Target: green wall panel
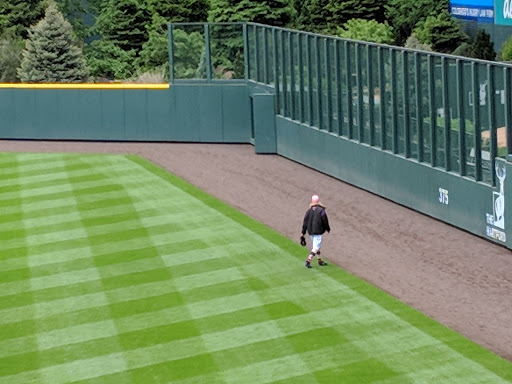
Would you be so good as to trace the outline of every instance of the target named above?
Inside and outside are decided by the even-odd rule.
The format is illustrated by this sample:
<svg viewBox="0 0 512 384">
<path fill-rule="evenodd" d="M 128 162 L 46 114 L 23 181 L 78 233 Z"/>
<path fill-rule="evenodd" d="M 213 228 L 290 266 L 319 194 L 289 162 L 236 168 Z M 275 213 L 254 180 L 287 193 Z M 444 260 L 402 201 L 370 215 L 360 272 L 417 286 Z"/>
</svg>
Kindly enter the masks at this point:
<svg viewBox="0 0 512 384">
<path fill-rule="evenodd" d="M 148 130 L 148 124 L 145 123 L 148 121 L 148 110 L 147 91 L 139 92 L 135 92 L 131 90 L 127 90 L 123 92 L 124 100 L 124 115 L 125 135 L 135 140 L 145 141 L 149 139 Z"/>
<path fill-rule="evenodd" d="M 58 114 L 59 112 L 58 126 L 61 131 L 60 137 L 65 133 L 72 134 L 76 140 L 77 139 L 83 138 L 85 129 L 84 125 L 82 109 L 78 111 L 74 110 L 77 103 L 81 105 L 87 105 L 83 99 L 82 93 L 77 90 L 65 90 L 63 96 L 58 98 Z M 93 113 L 91 110 L 89 113 Z"/>
<path fill-rule="evenodd" d="M 199 88 L 198 100 L 211 100 L 210 102 L 198 103 L 197 109 L 198 113 L 199 123 L 197 127 L 198 133 L 199 141 L 204 142 L 223 142 L 223 92 L 223 88 L 218 86 L 205 86 Z"/>
<path fill-rule="evenodd" d="M 254 144 L 256 153 L 268 153 L 273 154 L 277 152 L 274 106 L 274 95 L 268 94 L 256 94 L 251 95 L 253 115 L 252 113 L 253 119 L 252 123 L 254 127 Z"/>
<path fill-rule="evenodd" d="M 46 136 L 53 139 L 58 137 L 60 133 L 59 111 L 58 104 L 57 95 L 54 90 L 46 89 L 34 95 L 35 96 L 32 113 L 40 118 L 33 120 L 32 124 L 34 135 L 38 138 Z M 54 122 L 51 124 L 45 123 L 50 119 Z"/>
<path fill-rule="evenodd" d="M 179 86 L 175 85 L 173 88 L 175 100 L 175 111 L 177 111 L 176 118 L 176 124 L 181 128 L 177 133 L 176 139 L 180 141 L 200 141 L 199 129 L 200 119 L 200 112 L 199 95 L 201 87 L 197 86 Z"/>
<path fill-rule="evenodd" d="M 250 106 L 249 91 L 246 84 L 242 84 L 238 85 L 222 86 L 222 103 L 219 109 L 222 111 L 223 127 L 223 141 L 230 143 L 247 143 L 251 140 L 250 119 Z"/>
<path fill-rule="evenodd" d="M 20 138 L 38 138 L 37 132 L 34 131 L 34 104 L 35 94 L 29 90 L 11 90 L 11 94 L 14 100 L 14 110 L 15 116 L 14 120 L 16 125 L 16 131 L 21 130 Z"/>
<path fill-rule="evenodd" d="M 8 136 L 14 135 L 15 133 L 16 122 L 15 119 L 15 112 L 16 106 L 11 92 L 0 92 L 0 132 Z"/>
<path fill-rule="evenodd" d="M 21 89 L 0 88 L 1 110 L 0 139 L 60 139 L 64 140 L 167 141 L 212 142 L 228 142 L 249 143 L 251 129 L 247 86 L 242 83 L 233 86 L 229 85 L 213 84 L 202 86 L 186 84 L 177 85 L 165 90 L 131 89 Z"/>
<path fill-rule="evenodd" d="M 101 99 L 99 96 L 99 92 L 88 90 L 80 91 L 76 98 L 75 103 L 67 113 L 74 114 L 76 113 L 80 118 L 78 123 L 80 128 L 80 135 L 79 139 L 86 139 L 90 137 L 102 137 L 102 127 L 101 118 L 102 114 Z M 81 109 L 75 104 L 79 102 L 82 107 Z M 70 135 L 75 136 L 71 131 Z M 67 96 L 71 98 L 71 94 Z M 63 136 L 63 138 L 67 138 L 67 136 Z"/>
<path fill-rule="evenodd" d="M 125 130 L 125 122 L 124 117 L 125 113 L 124 96 L 123 98 L 124 90 L 100 90 L 101 106 L 101 132 L 99 136 L 101 139 L 108 140 L 114 140 L 118 138 L 126 139 Z"/>
<path fill-rule="evenodd" d="M 172 141 L 174 138 L 174 132 L 179 131 L 182 127 L 176 126 L 172 118 L 176 110 L 172 108 L 171 98 L 173 93 L 169 90 L 161 90 L 157 91 L 149 90 L 145 90 L 147 99 L 147 111 L 145 112 L 147 120 L 148 139 L 154 141 Z M 131 138 L 127 136 L 126 140 L 131 140 Z"/>
</svg>

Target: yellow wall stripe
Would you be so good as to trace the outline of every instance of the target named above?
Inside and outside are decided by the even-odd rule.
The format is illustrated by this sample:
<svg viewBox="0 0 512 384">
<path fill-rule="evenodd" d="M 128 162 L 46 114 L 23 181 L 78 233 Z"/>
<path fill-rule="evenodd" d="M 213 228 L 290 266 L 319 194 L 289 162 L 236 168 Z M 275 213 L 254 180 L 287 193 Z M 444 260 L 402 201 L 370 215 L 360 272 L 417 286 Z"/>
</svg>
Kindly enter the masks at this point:
<svg viewBox="0 0 512 384">
<path fill-rule="evenodd" d="M 37 89 L 103 89 L 107 90 L 114 89 L 168 89 L 171 84 L 164 84 L 160 83 L 156 84 L 136 83 L 37 83 L 39 84 L 31 83 L 0 83 L 0 88 Z"/>
</svg>

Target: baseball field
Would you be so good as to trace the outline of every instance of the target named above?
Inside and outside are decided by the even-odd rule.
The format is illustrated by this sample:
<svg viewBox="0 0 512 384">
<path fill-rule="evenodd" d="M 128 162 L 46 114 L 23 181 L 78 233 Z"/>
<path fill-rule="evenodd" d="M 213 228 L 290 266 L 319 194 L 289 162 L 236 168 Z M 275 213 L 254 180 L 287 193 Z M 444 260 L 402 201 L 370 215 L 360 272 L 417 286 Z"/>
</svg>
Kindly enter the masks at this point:
<svg viewBox="0 0 512 384">
<path fill-rule="evenodd" d="M 404 304 L 383 291 L 333 265 L 308 271 L 303 265 L 304 249 L 289 239 L 139 156 L 20 153 L 0 153 L 0 384 L 49 383 L 111 384 L 196 383 L 370 383 L 389 384 L 412 383 L 512 383 L 512 363 Z"/>
</svg>

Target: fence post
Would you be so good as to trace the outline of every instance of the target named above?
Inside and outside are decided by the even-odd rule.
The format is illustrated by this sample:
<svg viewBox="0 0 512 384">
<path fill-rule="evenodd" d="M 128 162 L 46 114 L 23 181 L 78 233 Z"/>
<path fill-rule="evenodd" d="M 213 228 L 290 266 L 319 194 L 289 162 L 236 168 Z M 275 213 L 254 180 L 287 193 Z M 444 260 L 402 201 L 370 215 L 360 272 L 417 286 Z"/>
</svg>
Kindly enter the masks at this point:
<svg viewBox="0 0 512 384">
<path fill-rule="evenodd" d="M 482 181 L 481 147 L 481 133 L 480 110 L 479 85 L 478 78 L 478 69 L 477 65 L 474 61 L 471 65 L 472 77 L 473 112 L 474 130 L 474 141 L 475 163 L 475 181 Z"/>
<path fill-rule="evenodd" d="M 344 41 L 344 48 L 346 64 L 346 73 L 347 95 L 347 108 L 348 130 L 348 138 L 351 139 L 353 138 L 353 121 L 352 110 L 353 100 L 351 80 L 352 74 L 352 69 L 350 55 L 349 43 L 346 41 Z"/>
<path fill-rule="evenodd" d="M 368 95 L 368 111 L 369 133 L 369 144 L 374 147 L 375 143 L 375 133 L 374 110 L 374 97 L 373 76 L 372 59 L 371 61 L 372 53 L 371 45 L 367 45 L 367 58 L 366 62 Z"/>
<path fill-rule="evenodd" d="M 341 53 L 340 48 L 341 40 L 337 39 L 335 41 L 335 63 L 337 90 L 336 88 L 337 96 L 337 122 L 338 120 L 337 129 L 337 134 L 342 136 L 343 132 L 343 122 L 342 99 L 342 81 L 341 62 L 340 57 Z"/>
<path fill-rule="evenodd" d="M 304 124 L 304 89 L 305 85 L 304 78 L 304 73 L 303 50 L 303 33 L 298 33 L 297 37 L 298 45 L 298 57 L 299 79 L 299 92 L 298 105 L 299 121 Z"/>
<path fill-rule="evenodd" d="M 487 64 L 488 91 L 487 95 L 488 95 L 489 108 L 488 109 L 488 118 L 490 134 L 491 170 L 491 175 L 492 185 L 495 186 L 496 184 L 495 163 L 495 159 L 497 155 L 497 136 L 495 118 L 495 100 L 494 93 L 495 95 L 494 74 L 494 68 L 491 64 Z"/>
<path fill-rule="evenodd" d="M 378 48 L 378 65 L 379 77 L 380 99 L 380 113 L 381 139 L 381 147 L 383 150 L 387 150 L 386 139 L 386 122 L 385 107 L 386 103 L 385 80 L 385 70 L 383 56 L 383 49 L 380 45 Z"/>
<path fill-rule="evenodd" d="M 436 133 L 437 123 L 436 119 L 435 98 L 435 78 L 434 59 L 432 55 L 428 55 L 428 65 L 429 87 L 429 100 L 430 128 L 431 150 L 431 166 L 436 168 L 437 164 L 437 156 Z"/>
<path fill-rule="evenodd" d="M 444 56 L 441 58 L 442 78 L 443 106 L 444 114 L 444 126 L 445 146 L 444 150 L 445 166 L 446 171 L 450 171 L 452 167 L 451 166 L 451 117 L 449 100 L 448 93 L 448 81 L 447 64 L 447 60 Z"/>
<path fill-rule="evenodd" d="M 211 56 L 210 35 L 210 25 L 209 23 L 205 23 L 204 27 L 205 39 L 205 48 L 206 70 L 206 76 L 208 81 L 212 80 Z"/>
<path fill-rule="evenodd" d="M 504 99 L 505 105 L 505 121 L 507 144 L 507 154 L 512 154 L 512 124 L 511 107 L 510 103 L 512 102 L 511 97 L 511 69 L 508 67 L 503 68 L 504 74 L 504 83 L 505 101 Z"/>
<path fill-rule="evenodd" d="M 364 125 L 363 102 L 363 95 L 362 72 L 361 47 L 361 43 L 355 43 L 355 61 L 356 65 L 357 87 L 357 110 L 358 118 L 357 116 L 358 124 L 358 136 L 359 142 L 364 142 Z"/>
<path fill-rule="evenodd" d="M 409 111 L 409 96 L 408 65 L 408 55 L 406 51 L 402 51 L 402 65 L 403 87 L 403 102 L 404 100 L 403 108 L 404 122 L 403 126 L 404 130 L 404 136 L 405 158 L 411 158 L 410 139 L 410 134 Z"/>
<path fill-rule="evenodd" d="M 395 51 L 396 50 L 390 49 L 391 77 L 391 104 L 392 112 L 391 110 L 392 132 L 392 150 L 394 154 L 398 154 L 398 134 L 397 113 L 397 84 L 396 75 L 397 71 Z"/>
<path fill-rule="evenodd" d="M 459 120 L 459 151 L 460 173 L 461 177 L 466 175 L 466 147 L 465 138 L 466 132 L 463 99 L 464 101 L 464 87 L 462 73 L 463 69 L 461 60 L 457 59 L 456 63 L 457 91 L 457 109 Z"/>
<path fill-rule="evenodd" d="M 415 100 L 416 104 L 416 115 L 417 127 L 418 149 L 418 161 L 423 163 L 424 159 L 423 127 L 422 106 L 422 94 L 421 67 L 421 60 L 418 52 L 414 52 L 415 64 L 415 78 L 416 96 Z"/>
</svg>

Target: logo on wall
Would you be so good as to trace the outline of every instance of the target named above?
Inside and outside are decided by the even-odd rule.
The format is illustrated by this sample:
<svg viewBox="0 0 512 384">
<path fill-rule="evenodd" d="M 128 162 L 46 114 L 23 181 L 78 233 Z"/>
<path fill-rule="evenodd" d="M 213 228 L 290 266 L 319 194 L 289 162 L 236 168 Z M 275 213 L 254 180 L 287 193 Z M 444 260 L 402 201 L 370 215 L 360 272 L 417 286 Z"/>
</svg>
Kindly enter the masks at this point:
<svg viewBox="0 0 512 384">
<path fill-rule="evenodd" d="M 495 14 L 495 24 L 502 25 L 512 25 L 512 0 L 495 0 L 494 4 Z"/>
<path fill-rule="evenodd" d="M 504 0 L 503 7 L 503 17 L 506 19 L 512 19 L 512 2 L 509 0 Z"/>
<path fill-rule="evenodd" d="M 504 231 L 505 227 L 505 186 L 504 182 L 506 177 L 506 170 L 505 166 L 496 163 L 495 168 L 496 176 L 499 181 L 499 192 L 494 191 L 492 196 L 493 204 L 493 213 L 485 215 L 487 224 L 486 231 L 487 236 L 491 237 L 500 241 L 506 242 L 506 235 Z"/>
</svg>

